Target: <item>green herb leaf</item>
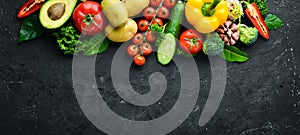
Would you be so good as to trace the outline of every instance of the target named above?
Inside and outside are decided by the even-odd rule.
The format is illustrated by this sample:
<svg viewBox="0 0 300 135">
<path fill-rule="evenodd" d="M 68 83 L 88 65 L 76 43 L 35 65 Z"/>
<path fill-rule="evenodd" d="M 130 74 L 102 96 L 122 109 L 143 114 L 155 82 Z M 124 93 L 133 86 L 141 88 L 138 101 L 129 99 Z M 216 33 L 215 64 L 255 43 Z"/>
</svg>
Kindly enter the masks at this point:
<svg viewBox="0 0 300 135">
<path fill-rule="evenodd" d="M 160 26 L 157 24 L 153 24 L 151 25 L 150 26 L 150 30 L 154 31 L 155 32 L 164 32 L 165 28 L 166 25 L 162 26 Z"/>
<path fill-rule="evenodd" d="M 85 50 L 85 44 L 80 40 L 78 39 L 81 37 L 80 34 L 73 25 L 72 23 L 69 23 L 59 28 L 52 31 L 52 37 L 53 35 L 56 39 L 58 47 L 65 53 L 63 54 L 77 54 L 82 51 Z"/>
<path fill-rule="evenodd" d="M 86 50 L 84 51 L 84 55 L 89 56 L 95 55 L 96 54 L 103 53 L 108 47 L 110 43 L 110 40 L 108 40 L 103 32 L 101 32 L 101 33 L 94 36 L 87 42 L 86 43 Z"/>
<path fill-rule="evenodd" d="M 281 20 L 281 19 L 276 16 L 272 14 L 268 14 L 265 19 L 265 22 L 269 30 L 274 30 L 279 28 L 283 26 L 284 24 Z"/>
<path fill-rule="evenodd" d="M 98 53 L 99 54 L 105 52 L 109 46 L 110 42 L 111 41 L 107 38 L 106 37 L 99 48 Z"/>
<path fill-rule="evenodd" d="M 223 55 L 220 56 L 223 57 L 226 61 L 231 62 L 244 62 L 248 60 L 249 58 L 248 54 L 242 51 L 241 51 L 237 48 L 233 46 L 226 46 L 224 47 L 224 51 Z"/>
<path fill-rule="evenodd" d="M 18 38 L 18 43 L 36 38 L 40 36 L 44 33 L 44 27 L 40 24 L 39 17 L 36 15 L 32 15 L 25 19 L 21 27 Z"/>
</svg>

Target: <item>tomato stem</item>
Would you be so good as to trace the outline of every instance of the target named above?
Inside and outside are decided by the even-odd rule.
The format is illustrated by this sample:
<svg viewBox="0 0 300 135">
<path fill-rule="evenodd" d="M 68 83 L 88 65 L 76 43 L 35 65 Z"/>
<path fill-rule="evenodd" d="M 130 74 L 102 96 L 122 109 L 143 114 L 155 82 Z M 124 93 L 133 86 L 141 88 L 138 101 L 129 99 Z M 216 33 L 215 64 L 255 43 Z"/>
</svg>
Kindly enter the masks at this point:
<svg viewBox="0 0 300 135">
<path fill-rule="evenodd" d="M 148 41 L 146 40 L 146 36 L 148 32 L 149 30 L 150 32 L 150 24 L 151 26 L 154 20 L 155 20 L 159 10 L 162 6 L 165 0 L 162 0 L 161 2 L 155 11 L 155 13 L 153 17 L 150 22 L 148 27 L 144 34 L 143 41 L 148 44 Z M 143 44 L 141 43 L 136 46 L 140 46 Z M 142 52 L 139 53 L 142 55 Z"/>
</svg>

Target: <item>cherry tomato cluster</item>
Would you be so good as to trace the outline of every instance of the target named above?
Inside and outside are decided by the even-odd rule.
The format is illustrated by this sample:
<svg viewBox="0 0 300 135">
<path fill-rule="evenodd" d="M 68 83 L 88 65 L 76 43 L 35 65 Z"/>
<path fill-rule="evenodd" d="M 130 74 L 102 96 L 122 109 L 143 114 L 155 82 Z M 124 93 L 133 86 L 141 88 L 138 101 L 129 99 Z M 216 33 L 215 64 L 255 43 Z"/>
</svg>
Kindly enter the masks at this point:
<svg viewBox="0 0 300 135">
<path fill-rule="evenodd" d="M 145 64 L 146 60 L 144 56 L 147 56 L 151 54 L 152 52 L 152 46 L 148 43 L 145 43 L 141 44 L 133 44 L 128 46 L 127 51 L 127 52 L 129 55 L 134 57 L 134 59 L 133 59 L 135 64 L 139 66 L 141 66 Z"/>
<path fill-rule="evenodd" d="M 162 1 L 163 0 L 150 0 L 150 6 L 145 8 L 142 13 L 143 13 L 144 18 L 137 21 L 138 28 L 139 32 L 132 38 L 132 44 L 127 48 L 127 52 L 130 56 L 134 57 L 134 63 L 139 66 L 143 66 L 146 61 L 145 57 L 143 56 L 149 56 L 152 52 L 152 47 L 150 43 L 156 42 L 157 36 L 153 30 L 152 32 L 149 28 L 151 25 L 156 24 L 160 26 L 163 26 L 164 24 L 162 19 L 165 19 L 169 17 L 170 13 L 170 9 L 174 7 L 176 3 L 176 0 L 166 0 L 164 1 L 162 6 L 160 8 L 159 6 Z M 154 17 L 156 13 L 156 17 L 154 19 Z"/>
</svg>

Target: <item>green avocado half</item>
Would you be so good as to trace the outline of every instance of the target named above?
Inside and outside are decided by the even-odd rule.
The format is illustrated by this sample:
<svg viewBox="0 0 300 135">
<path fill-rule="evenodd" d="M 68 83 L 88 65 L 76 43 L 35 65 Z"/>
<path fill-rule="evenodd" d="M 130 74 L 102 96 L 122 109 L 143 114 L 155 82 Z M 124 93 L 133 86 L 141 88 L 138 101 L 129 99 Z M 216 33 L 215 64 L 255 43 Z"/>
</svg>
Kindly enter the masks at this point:
<svg viewBox="0 0 300 135">
<path fill-rule="evenodd" d="M 43 5 L 40 11 L 39 18 L 41 23 L 45 28 L 50 29 L 55 29 L 61 26 L 69 19 L 72 14 L 77 2 L 77 0 L 49 0 Z"/>
</svg>

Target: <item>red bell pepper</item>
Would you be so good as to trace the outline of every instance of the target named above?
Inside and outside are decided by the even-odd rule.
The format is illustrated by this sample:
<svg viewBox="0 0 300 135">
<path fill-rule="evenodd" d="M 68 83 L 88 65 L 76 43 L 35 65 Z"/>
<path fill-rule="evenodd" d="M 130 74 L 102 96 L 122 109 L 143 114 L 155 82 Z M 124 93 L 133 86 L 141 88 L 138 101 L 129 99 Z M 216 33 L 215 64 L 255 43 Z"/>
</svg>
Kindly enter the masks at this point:
<svg viewBox="0 0 300 135">
<path fill-rule="evenodd" d="M 245 4 L 247 4 L 247 8 L 246 8 L 245 12 L 247 16 L 251 21 L 254 26 L 255 26 L 258 31 L 260 35 L 266 39 L 269 39 L 269 32 L 268 27 L 267 27 L 265 22 L 259 10 L 257 5 L 254 3 L 251 4 L 247 3 Z"/>
<path fill-rule="evenodd" d="M 46 0 L 28 0 L 19 10 L 17 17 L 19 18 L 23 18 L 28 16 L 30 15 L 41 8 L 43 4 Z"/>
</svg>

